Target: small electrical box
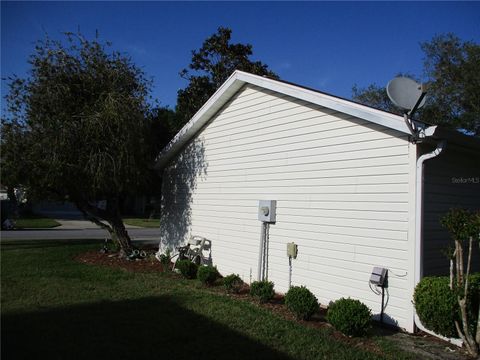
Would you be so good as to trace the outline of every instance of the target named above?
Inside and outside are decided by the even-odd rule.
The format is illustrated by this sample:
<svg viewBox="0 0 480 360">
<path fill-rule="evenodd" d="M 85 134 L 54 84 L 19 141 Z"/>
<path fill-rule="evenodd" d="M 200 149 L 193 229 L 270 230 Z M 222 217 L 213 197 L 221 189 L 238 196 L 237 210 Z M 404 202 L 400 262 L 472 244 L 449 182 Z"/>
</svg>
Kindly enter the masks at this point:
<svg viewBox="0 0 480 360">
<path fill-rule="evenodd" d="M 378 267 L 374 267 L 373 271 L 372 271 L 370 279 L 370 283 L 375 285 L 382 286 L 384 285 L 386 278 L 387 273 L 387 269 L 385 268 Z"/>
<path fill-rule="evenodd" d="M 293 243 L 287 243 L 287 256 L 291 258 L 296 259 L 298 251 L 298 245 L 292 242 Z"/>
<path fill-rule="evenodd" d="M 276 200 L 260 200 L 259 202 L 258 213 L 258 220 L 263 221 L 261 222 L 274 223 L 276 220 Z"/>
</svg>

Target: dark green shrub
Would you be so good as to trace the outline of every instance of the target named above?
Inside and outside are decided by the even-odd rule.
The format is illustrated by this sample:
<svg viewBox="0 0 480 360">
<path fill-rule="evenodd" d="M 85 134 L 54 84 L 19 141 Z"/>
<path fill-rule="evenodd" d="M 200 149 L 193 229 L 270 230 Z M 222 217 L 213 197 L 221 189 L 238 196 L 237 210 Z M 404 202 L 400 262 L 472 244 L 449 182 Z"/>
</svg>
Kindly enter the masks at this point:
<svg viewBox="0 0 480 360">
<path fill-rule="evenodd" d="M 317 299 L 306 287 L 302 286 L 300 287 L 291 287 L 289 291 L 285 294 L 285 302 L 286 306 L 296 317 L 298 319 L 308 320 L 318 310 L 319 306 Z"/>
<path fill-rule="evenodd" d="M 216 267 L 210 266 L 201 266 L 198 268 L 197 277 L 198 279 L 202 284 L 210 286 L 214 284 L 215 281 L 219 278 L 219 274 Z"/>
<path fill-rule="evenodd" d="M 460 321 L 460 310 L 455 292 L 449 289 L 449 277 L 446 276 L 442 277 L 424 277 L 415 288 L 414 297 L 414 302 L 416 311 L 423 325 L 427 328 L 441 335 L 448 337 L 458 337 L 455 325 L 455 320 Z M 476 326 L 478 315 L 480 284 L 480 274 L 474 274 L 469 277 L 469 296 L 467 300 L 467 310 L 470 327 L 472 331 Z"/>
<path fill-rule="evenodd" d="M 232 274 L 227 276 L 223 279 L 223 283 L 225 288 L 227 292 L 232 293 L 238 293 L 240 290 L 242 286 L 243 282 L 238 274 Z"/>
<path fill-rule="evenodd" d="M 330 304 L 327 313 L 327 321 L 333 325 L 338 330 L 347 335 L 354 336 L 362 336 L 367 332 L 371 325 L 371 317 L 372 315 L 370 309 L 360 301 L 349 298 L 342 298 Z"/>
<path fill-rule="evenodd" d="M 177 261 L 176 266 L 179 270 L 183 277 L 187 278 L 188 279 L 195 279 L 197 275 L 198 267 L 199 266 L 195 264 L 189 260 L 179 260 L 181 261 Z"/>
<path fill-rule="evenodd" d="M 265 303 L 273 299 L 274 295 L 275 295 L 274 290 L 274 284 L 275 283 L 264 280 L 265 281 L 256 281 L 251 284 L 250 293 L 250 295 L 258 299 L 260 302 Z"/>
</svg>

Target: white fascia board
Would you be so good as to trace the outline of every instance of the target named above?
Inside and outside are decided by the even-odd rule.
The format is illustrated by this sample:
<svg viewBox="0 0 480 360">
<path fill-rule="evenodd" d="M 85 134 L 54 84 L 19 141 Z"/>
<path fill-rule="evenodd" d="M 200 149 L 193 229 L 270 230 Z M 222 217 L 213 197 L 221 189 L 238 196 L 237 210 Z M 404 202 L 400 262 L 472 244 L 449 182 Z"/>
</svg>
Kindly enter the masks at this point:
<svg viewBox="0 0 480 360">
<path fill-rule="evenodd" d="M 194 137 L 223 106 L 243 85 L 244 83 L 237 80 L 237 72 L 234 72 L 210 98 L 197 112 L 182 128 L 159 154 L 156 159 L 155 168 L 160 169 L 187 143 Z"/>
<path fill-rule="evenodd" d="M 155 166 L 157 169 L 161 168 L 188 142 L 193 138 L 224 105 L 243 85 L 247 83 L 283 94 L 343 113 L 378 124 L 379 124 L 406 134 L 410 134 L 408 127 L 405 123 L 403 117 L 372 108 L 346 100 L 290 84 L 274 80 L 264 77 L 236 70 L 191 119 L 176 135 L 157 157 Z"/>
</svg>

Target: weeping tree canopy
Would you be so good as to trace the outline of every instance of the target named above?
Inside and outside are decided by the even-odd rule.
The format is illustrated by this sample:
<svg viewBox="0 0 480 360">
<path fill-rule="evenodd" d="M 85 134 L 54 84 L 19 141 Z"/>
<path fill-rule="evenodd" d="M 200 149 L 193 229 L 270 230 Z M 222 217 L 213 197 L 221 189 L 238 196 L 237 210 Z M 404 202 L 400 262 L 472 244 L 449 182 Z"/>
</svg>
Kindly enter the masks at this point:
<svg viewBox="0 0 480 360">
<path fill-rule="evenodd" d="M 253 53 L 251 44 L 239 44 L 230 43 L 232 30 L 224 27 L 219 27 L 216 33 L 205 40 L 199 50 L 193 50 L 191 62 L 187 69 L 183 69 L 179 74 L 189 82 L 186 88 L 178 91 L 177 104 L 176 108 L 178 119 L 178 128 L 188 121 L 227 79 L 236 70 L 240 70 L 259 75 L 277 79 L 278 77 L 275 73 L 268 69 L 268 66 L 260 61 L 254 61 L 250 58 Z"/>
<path fill-rule="evenodd" d="M 2 174 L 5 185 L 15 186 L 22 185 L 27 188 L 29 196 L 72 201 L 88 218 L 97 223 L 105 219 L 105 226 L 124 251 L 130 250 L 131 244 L 120 217 L 119 206 L 123 196 L 134 193 L 144 187 L 151 171 L 152 149 L 149 133 L 149 110 L 146 100 L 151 85 L 142 70 L 133 64 L 129 57 L 109 49 L 109 44 L 94 40 L 88 40 L 78 34 L 67 33 L 63 42 L 48 39 L 38 42 L 29 60 L 31 67 L 26 78 L 10 77 L 7 99 L 7 115 L 2 120 Z"/>
<path fill-rule="evenodd" d="M 424 60 L 424 75 L 429 85 L 427 101 L 425 107 L 419 110 L 418 117 L 423 121 L 433 124 L 439 124 L 456 129 L 460 129 L 476 136 L 480 136 L 480 45 L 469 41 L 463 41 L 453 34 L 435 36 L 431 41 L 420 44 L 425 55 Z M 353 99 L 361 103 L 396 113 L 402 112 L 392 104 L 387 95 L 385 87 L 373 84 L 365 88 L 353 87 Z"/>
</svg>

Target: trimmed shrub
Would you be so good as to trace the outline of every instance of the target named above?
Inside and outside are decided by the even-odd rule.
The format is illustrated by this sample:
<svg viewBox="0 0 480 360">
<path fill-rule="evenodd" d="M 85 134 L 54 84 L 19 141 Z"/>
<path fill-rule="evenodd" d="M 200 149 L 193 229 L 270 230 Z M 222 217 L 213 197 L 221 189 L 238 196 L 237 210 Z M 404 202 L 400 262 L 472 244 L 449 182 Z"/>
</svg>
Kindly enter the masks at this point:
<svg viewBox="0 0 480 360">
<path fill-rule="evenodd" d="M 197 275 L 198 267 L 199 266 L 189 260 L 179 260 L 181 261 L 177 261 L 176 266 L 179 270 L 183 277 L 187 278 L 188 279 L 195 279 Z"/>
<path fill-rule="evenodd" d="M 273 299 L 274 295 L 275 295 L 274 290 L 274 284 L 275 283 L 264 280 L 265 281 L 256 281 L 251 284 L 250 291 L 250 295 L 258 299 L 261 303 L 265 303 Z"/>
<path fill-rule="evenodd" d="M 459 337 L 455 325 L 455 320 L 461 321 L 460 310 L 455 292 L 449 289 L 449 277 L 446 276 L 442 277 L 424 277 L 415 288 L 414 297 L 414 303 L 416 311 L 423 325 L 427 328 L 437 333 L 446 337 Z M 475 329 L 478 318 L 480 283 L 480 274 L 476 273 L 469 277 L 469 295 L 467 301 L 467 314 L 471 331 Z"/>
<path fill-rule="evenodd" d="M 371 326 L 371 317 L 372 315 L 370 309 L 360 301 L 349 298 L 342 298 L 330 304 L 327 313 L 327 321 L 333 325 L 335 329 L 336 329 L 347 335 L 354 336 L 361 336 L 365 334 Z"/>
<path fill-rule="evenodd" d="M 209 286 L 213 285 L 215 281 L 219 278 L 219 274 L 216 267 L 210 266 L 200 266 L 198 269 L 197 276 L 198 280 L 203 284 Z"/>
<path fill-rule="evenodd" d="M 317 298 L 304 286 L 298 287 L 293 286 L 286 294 L 285 297 L 285 305 L 296 317 L 298 319 L 308 320 L 318 310 L 319 306 Z"/>
<path fill-rule="evenodd" d="M 240 290 L 242 286 L 243 282 L 238 274 L 232 274 L 227 276 L 223 279 L 223 283 L 225 288 L 228 293 L 238 293 Z"/>
</svg>

